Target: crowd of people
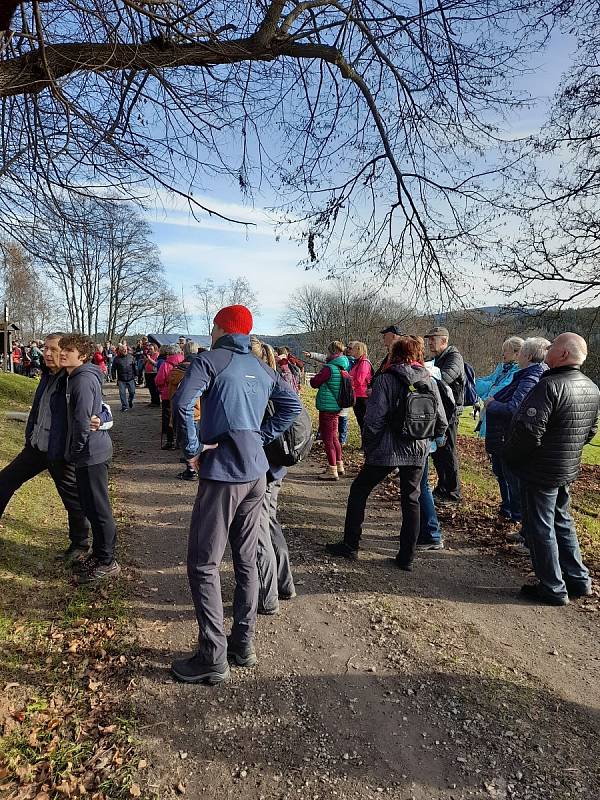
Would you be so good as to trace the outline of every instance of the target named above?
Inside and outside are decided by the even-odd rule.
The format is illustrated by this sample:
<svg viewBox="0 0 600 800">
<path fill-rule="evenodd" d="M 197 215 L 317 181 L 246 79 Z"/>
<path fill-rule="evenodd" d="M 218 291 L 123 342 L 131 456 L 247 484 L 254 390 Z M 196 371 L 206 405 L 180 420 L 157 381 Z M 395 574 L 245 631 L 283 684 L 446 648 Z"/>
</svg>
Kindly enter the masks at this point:
<svg viewBox="0 0 600 800">
<path fill-rule="evenodd" d="M 199 482 L 189 532 L 187 570 L 199 631 L 198 648 L 190 657 L 173 661 L 172 672 L 181 681 L 216 684 L 229 678 L 229 665 L 250 666 L 256 663 L 254 636 L 257 614 L 277 614 L 280 603 L 296 595 L 287 543 L 277 517 L 278 496 L 288 467 L 304 457 L 312 445 L 311 422 L 299 395 L 305 364 L 283 347 L 275 349 L 251 335 L 253 316 L 243 305 L 223 307 L 214 318 L 210 351 L 187 339 L 159 348 L 142 337 L 133 348 L 124 343 L 100 346 L 82 334 L 49 334 L 43 342 L 43 368 L 27 425 L 25 448 L 0 474 L 0 516 L 17 488 L 44 469 L 49 470 L 68 513 L 70 544 L 62 556 L 79 583 L 92 583 L 117 576 L 121 570 L 115 558 L 116 529 L 107 489 L 113 415 L 102 394 L 104 380 L 117 380 L 122 414 L 133 408 L 137 388 L 144 379 L 152 406 L 161 407 L 161 447 L 180 451 L 184 470 L 178 477 Z M 363 341 L 332 341 L 324 354 L 305 352 L 321 368 L 311 377 L 327 466 L 320 479 L 337 482 L 346 475 L 343 454 L 349 412 L 357 416 L 364 462 L 350 486 L 342 539 L 326 545 L 326 552 L 335 557 L 358 559 L 366 505 L 373 489 L 389 475 L 397 478 L 402 513 L 396 566 L 412 571 L 417 551 L 444 549 L 437 508 L 462 502 L 457 435 L 459 419 L 466 404 L 480 403 L 479 427 L 499 488 L 499 515 L 507 521 L 509 540 L 530 557 L 537 580 L 520 588 L 525 599 L 557 606 L 591 593 L 591 578 L 582 560 L 570 507 L 569 487 L 579 473 L 582 450 L 597 431 L 600 390 L 580 369 L 587 355 L 587 342 L 575 333 L 562 333 L 552 343 L 539 337 L 509 337 L 502 345 L 500 363 L 491 374 L 475 380 L 445 327 L 435 326 L 420 337 L 391 324 L 381 331 L 387 356 L 374 369 Z M 231 633 L 225 636 L 219 570 L 227 542 L 231 547 L 236 582 Z M 434 490 L 429 483 L 429 456 L 438 478 Z"/>
<path fill-rule="evenodd" d="M 28 342 L 23 342 L 17 341 L 13 342 L 11 350 L 7 355 L 10 362 L 9 366 L 11 371 L 15 374 L 21 375 L 32 378 L 40 377 L 41 369 L 43 365 L 43 341 L 34 339 Z M 0 369 L 4 369 L 4 354 L 0 353 Z"/>
</svg>

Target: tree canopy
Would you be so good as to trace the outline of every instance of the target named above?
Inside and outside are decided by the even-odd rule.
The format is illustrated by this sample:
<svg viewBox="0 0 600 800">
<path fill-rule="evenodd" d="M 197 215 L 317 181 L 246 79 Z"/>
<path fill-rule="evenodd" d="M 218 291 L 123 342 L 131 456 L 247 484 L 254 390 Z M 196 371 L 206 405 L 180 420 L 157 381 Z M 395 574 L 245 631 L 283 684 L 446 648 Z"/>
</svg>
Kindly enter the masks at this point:
<svg viewBox="0 0 600 800">
<path fill-rule="evenodd" d="M 544 43 L 560 4 L 545 0 L 259 0 L 26 0 L 6 5 L 0 71 L 3 124 L 0 209 L 1 224 L 10 227 L 24 215 L 42 214 L 61 191 L 100 192 L 116 198 L 148 196 L 159 187 L 185 194 L 197 213 L 218 213 L 197 198 L 216 178 L 234 180 L 244 196 L 267 189 L 280 200 L 276 218 L 283 224 L 300 219 L 292 235 L 305 238 L 308 263 L 323 263 L 335 272 L 357 268 L 384 277 L 405 275 L 417 294 L 451 289 L 466 257 L 480 246 L 494 208 L 499 207 L 514 154 L 503 151 L 499 127 L 505 115 L 525 101 L 512 88 L 530 54 Z"/>
</svg>

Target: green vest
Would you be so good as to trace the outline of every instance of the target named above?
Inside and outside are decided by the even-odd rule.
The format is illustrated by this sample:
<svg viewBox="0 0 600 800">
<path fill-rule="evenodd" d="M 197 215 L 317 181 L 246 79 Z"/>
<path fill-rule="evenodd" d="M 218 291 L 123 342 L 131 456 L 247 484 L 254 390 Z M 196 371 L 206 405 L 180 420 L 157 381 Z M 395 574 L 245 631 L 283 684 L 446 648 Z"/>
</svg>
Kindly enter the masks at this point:
<svg viewBox="0 0 600 800">
<path fill-rule="evenodd" d="M 330 367 L 331 375 L 329 379 L 319 387 L 316 399 L 316 407 L 318 411 L 337 413 L 341 410 L 338 401 L 341 382 L 341 369 L 348 371 L 349 363 L 348 357 L 341 355 L 328 362 L 325 366 Z"/>
</svg>

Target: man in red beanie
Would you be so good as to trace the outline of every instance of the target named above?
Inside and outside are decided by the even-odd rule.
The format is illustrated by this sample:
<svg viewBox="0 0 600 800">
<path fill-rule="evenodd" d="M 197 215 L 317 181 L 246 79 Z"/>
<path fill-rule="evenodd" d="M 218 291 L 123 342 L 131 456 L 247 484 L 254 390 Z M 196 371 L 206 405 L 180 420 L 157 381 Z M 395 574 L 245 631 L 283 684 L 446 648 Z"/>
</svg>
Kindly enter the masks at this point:
<svg viewBox="0 0 600 800">
<path fill-rule="evenodd" d="M 244 305 L 233 305 L 220 310 L 215 317 L 212 333 L 212 349 L 193 358 L 172 400 L 173 419 L 179 430 L 188 465 L 200 473 L 199 488 L 192 515 L 188 545 L 187 570 L 199 628 L 198 651 L 189 658 L 173 661 L 172 673 L 184 682 L 216 684 L 229 678 L 228 660 L 238 666 L 252 666 L 257 662 L 253 643 L 258 601 L 258 581 L 256 554 L 260 514 L 269 466 L 262 447 L 289 428 L 301 410 L 301 402 L 285 381 L 250 352 L 251 312 Z M 228 539 L 231 545 L 236 583 L 233 606 L 233 625 L 230 637 L 225 637 L 219 568 Z M 194 404 L 202 396 L 202 411 L 199 442 L 193 416 Z M 275 412 L 265 419 L 265 412 L 270 402 Z"/>
</svg>

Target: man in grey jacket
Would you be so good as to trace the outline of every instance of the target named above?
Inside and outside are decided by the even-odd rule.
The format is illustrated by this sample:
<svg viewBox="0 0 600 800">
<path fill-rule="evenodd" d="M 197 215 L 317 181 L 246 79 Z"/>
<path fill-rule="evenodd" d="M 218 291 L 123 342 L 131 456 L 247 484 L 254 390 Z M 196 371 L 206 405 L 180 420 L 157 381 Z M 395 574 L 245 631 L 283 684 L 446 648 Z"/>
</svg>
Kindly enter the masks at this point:
<svg viewBox="0 0 600 800">
<path fill-rule="evenodd" d="M 590 574 L 582 561 L 573 519 L 571 515 L 569 486 L 578 477 L 583 448 L 593 437 L 597 429 L 600 404 L 600 389 L 579 370 L 587 356 L 587 345 L 583 338 L 573 333 L 564 333 L 557 337 L 548 350 L 545 359 L 549 368 L 524 400 L 514 419 L 506 440 L 503 456 L 511 469 L 520 478 L 523 525 L 523 534 L 530 548 L 537 583 L 523 585 L 521 595 L 526 599 L 555 606 L 567 605 L 570 597 L 579 597 L 591 594 Z"/>
<path fill-rule="evenodd" d="M 445 327 L 435 326 L 424 336 L 429 345 L 429 350 L 434 359 L 434 365 L 440 369 L 442 381 L 450 387 L 454 398 L 456 408 L 454 416 L 449 420 L 445 444 L 431 455 L 438 477 L 438 482 L 433 494 L 437 503 L 456 503 L 461 501 L 461 488 L 459 474 L 459 465 L 457 449 L 457 433 L 459 419 L 463 409 L 465 384 L 464 359 L 455 346 L 449 344 L 449 332 Z"/>
</svg>

